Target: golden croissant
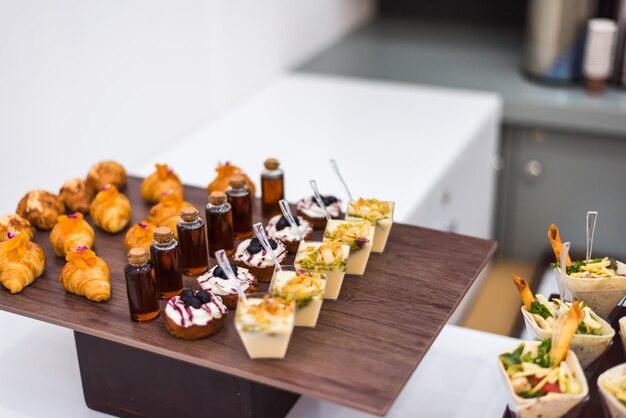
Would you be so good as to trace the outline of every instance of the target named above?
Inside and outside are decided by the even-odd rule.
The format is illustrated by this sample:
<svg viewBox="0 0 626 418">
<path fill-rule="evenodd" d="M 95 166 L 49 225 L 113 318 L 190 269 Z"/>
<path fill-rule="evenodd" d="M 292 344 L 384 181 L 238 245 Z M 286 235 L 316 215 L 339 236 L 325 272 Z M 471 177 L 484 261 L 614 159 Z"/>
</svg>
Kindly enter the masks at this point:
<svg viewBox="0 0 626 418">
<path fill-rule="evenodd" d="M 58 221 L 50 233 L 50 242 L 56 256 L 66 256 L 68 252 L 72 249 L 83 246 L 89 248 L 93 247 L 95 237 L 94 232 L 90 225 L 84 219 L 82 213 L 77 213 L 70 215 L 65 215 L 59 216 Z"/>
<path fill-rule="evenodd" d="M 127 181 L 127 174 L 125 168 L 120 164 L 114 161 L 101 161 L 92 166 L 87 176 L 86 181 L 87 185 L 97 192 L 103 187 L 108 184 L 114 185 L 118 190 L 122 190 L 125 186 Z"/>
<path fill-rule="evenodd" d="M 184 198 L 184 188 L 178 176 L 165 164 L 156 164 L 156 171 L 144 179 L 141 186 L 141 196 L 146 203 L 151 203 L 153 204 L 159 202 L 162 194 L 171 190 L 182 198 Z"/>
<path fill-rule="evenodd" d="M 105 261 L 100 258 L 91 250 L 85 247 L 80 247 L 69 252 L 66 257 L 67 262 L 61 271 L 60 276 L 61 283 L 67 291 L 78 295 L 87 297 L 87 299 L 98 302 L 108 300 L 111 294 L 111 287 L 109 267 Z"/>
<path fill-rule="evenodd" d="M 0 283 L 13 294 L 20 292 L 37 278 L 42 275 L 45 267 L 45 254 L 42 248 L 38 245 L 30 241 L 30 238 L 27 232 L 20 232 L 16 234 L 9 233 L 9 240 L 0 243 Z"/>
<path fill-rule="evenodd" d="M 14 233 L 13 235 L 19 232 L 26 232 L 32 240 L 35 231 L 30 222 L 26 219 L 17 214 L 8 214 L 0 216 L 0 242 L 8 240 L 8 233 Z"/>
<path fill-rule="evenodd" d="M 148 219 L 149 222 L 158 227 L 165 226 L 171 229 L 177 238 L 177 225 L 180 219 L 180 211 L 185 207 L 194 207 L 191 203 L 183 201 L 182 197 L 170 191 L 163 194 L 159 203 L 151 208 Z"/>
<path fill-rule="evenodd" d="M 112 185 L 105 185 L 91 204 L 90 213 L 95 225 L 108 232 L 112 233 L 116 233 L 122 230 L 127 225 L 131 218 L 131 206 L 130 202 L 126 196 L 120 193 L 116 187 Z"/>
<path fill-rule="evenodd" d="M 30 222 L 35 228 L 47 230 L 51 229 L 57 221 L 58 217 L 66 211 L 63 203 L 59 197 L 52 193 L 42 190 L 33 190 L 25 194 L 16 207 L 16 213 Z"/>
<path fill-rule="evenodd" d="M 149 252 L 151 243 L 153 242 L 153 237 L 156 227 L 152 224 L 146 221 L 142 221 L 129 229 L 125 237 L 125 245 L 127 252 L 136 247 L 141 248 Z"/>
</svg>

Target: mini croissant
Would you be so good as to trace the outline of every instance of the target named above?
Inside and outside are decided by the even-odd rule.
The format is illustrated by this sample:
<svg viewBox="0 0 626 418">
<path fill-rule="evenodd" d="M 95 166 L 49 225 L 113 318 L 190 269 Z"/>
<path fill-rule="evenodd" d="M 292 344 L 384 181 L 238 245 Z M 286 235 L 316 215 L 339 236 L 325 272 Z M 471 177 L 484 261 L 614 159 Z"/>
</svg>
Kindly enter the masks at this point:
<svg viewBox="0 0 626 418">
<path fill-rule="evenodd" d="M 34 190 L 27 193 L 20 201 L 16 209 L 16 213 L 29 221 L 36 228 L 47 230 L 51 229 L 57 221 L 58 216 L 64 213 L 65 209 L 64 205 L 60 198 L 52 193 L 42 190 Z"/>
<path fill-rule="evenodd" d="M 97 195 L 91 205 L 90 214 L 96 225 L 107 232 L 116 233 L 120 231 L 127 225 L 131 218 L 131 204 L 127 197 L 119 192 L 115 186 L 111 185 L 105 185 Z"/>
<path fill-rule="evenodd" d="M 100 190 L 104 185 L 110 184 L 114 186 L 119 190 L 121 190 L 125 187 L 127 179 L 127 174 L 125 168 L 120 164 L 114 161 L 101 161 L 92 166 L 87 176 L 86 183 L 90 187 L 96 192 Z"/>
<path fill-rule="evenodd" d="M 148 252 L 150 251 L 150 246 L 153 241 L 153 237 L 156 227 L 152 224 L 146 221 L 142 221 L 129 229 L 125 237 L 125 245 L 127 252 L 136 247 L 141 248 Z"/>
<path fill-rule="evenodd" d="M 45 266 L 45 254 L 42 248 L 38 245 L 30 241 L 29 233 L 23 232 L 15 234 L 9 232 L 9 240 L 4 242 L 0 243 L 0 283 L 13 294 L 21 292 L 27 286 L 43 274 Z"/>
<path fill-rule="evenodd" d="M 170 191 L 163 194 L 159 203 L 150 209 L 148 221 L 149 222 L 158 227 L 164 226 L 169 228 L 173 231 L 175 236 L 177 237 L 177 225 L 180 219 L 180 211 L 185 207 L 194 207 L 191 203 L 183 201 L 182 197 Z"/>
<path fill-rule="evenodd" d="M 35 231 L 29 221 L 17 214 L 8 214 L 0 216 L 0 242 L 8 240 L 8 232 L 16 233 L 21 232 L 26 232 L 32 240 Z"/>
<path fill-rule="evenodd" d="M 60 276 L 61 283 L 67 291 L 78 295 L 87 297 L 87 299 L 97 302 L 108 300 L 111 294 L 111 290 L 110 273 L 108 265 L 91 250 L 84 247 L 80 247 L 69 252 L 66 257 L 67 262 L 61 271 Z"/>
<path fill-rule="evenodd" d="M 156 164 L 156 171 L 144 179 L 141 186 L 141 195 L 144 201 L 147 203 L 153 204 L 159 202 L 160 198 L 162 194 L 171 190 L 182 198 L 184 198 L 184 188 L 178 176 L 165 164 Z"/>
<path fill-rule="evenodd" d="M 65 205 L 68 211 L 75 212 L 87 213 L 94 198 L 96 193 L 92 187 L 88 186 L 85 180 L 80 178 L 75 178 L 68 180 L 64 183 L 59 192 L 59 196 Z"/>
<path fill-rule="evenodd" d="M 60 216 L 57 223 L 54 227 L 50 234 L 50 242 L 56 256 L 66 256 L 69 251 L 78 247 L 83 247 L 92 248 L 94 243 L 95 236 L 92 228 L 84 219 L 82 213 L 77 213 L 70 215 L 64 215 Z"/>
</svg>

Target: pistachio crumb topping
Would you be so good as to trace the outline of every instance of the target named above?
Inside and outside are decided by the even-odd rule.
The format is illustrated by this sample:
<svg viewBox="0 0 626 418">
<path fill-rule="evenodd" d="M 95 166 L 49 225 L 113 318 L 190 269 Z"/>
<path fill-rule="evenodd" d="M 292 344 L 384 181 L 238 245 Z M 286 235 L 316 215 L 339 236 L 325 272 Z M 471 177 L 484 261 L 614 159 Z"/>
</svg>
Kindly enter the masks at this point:
<svg viewBox="0 0 626 418">
<path fill-rule="evenodd" d="M 375 199 L 368 199 L 360 198 L 356 201 L 350 201 L 348 205 L 348 215 L 363 218 L 373 222 L 385 218 L 391 217 L 393 206 L 392 202 L 386 202 Z"/>
</svg>

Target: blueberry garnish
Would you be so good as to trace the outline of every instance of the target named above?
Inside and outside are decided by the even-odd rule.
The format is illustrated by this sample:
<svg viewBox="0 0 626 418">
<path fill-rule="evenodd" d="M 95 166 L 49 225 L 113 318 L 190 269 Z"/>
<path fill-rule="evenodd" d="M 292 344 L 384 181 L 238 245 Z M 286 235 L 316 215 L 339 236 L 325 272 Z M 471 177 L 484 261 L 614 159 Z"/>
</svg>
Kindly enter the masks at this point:
<svg viewBox="0 0 626 418">
<path fill-rule="evenodd" d="M 196 297 L 197 298 L 199 298 L 202 304 L 208 303 L 211 302 L 211 297 L 210 293 L 205 290 L 201 290 L 197 292 Z"/>
<path fill-rule="evenodd" d="M 255 238 L 251 239 L 250 243 L 247 249 L 248 253 L 252 254 L 256 254 L 260 252 L 263 248 L 258 238 Z M 269 239 L 269 243 L 271 248 L 274 250 L 277 248 L 277 244 L 275 240 L 271 239 Z"/>
<path fill-rule="evenodd" d="M 322 198 L 322 200 L 325 206 L 329 206 L 337 202 L 338 200 L 335 196 L 329 195 L 325 195 L 327 196 L 321 196 Z M 312 197 L 312 202 L 319 206 L 316 201 L 315 197 Z"/>
<path fill-rule="evenodd" d="M 221 267 L 217 266 L 214 270 L 213 272 L 213 276 L 221 278 L 226 280 L 228 279 L 225 273 Z M 238 269 L 237 265 L 231 262 L 230 265 L 235 275 L 239 274 L 238 273 Z"/>
<path fill-rule="evenodd" d="M 291 226 L 290 225 L 288 221 L 284 215 L 280 217 L 280 218 L 276 224 L 276 230 L 280 231 L 287 227 Z M 297 216 L 294 218 L 296 225 L 300 225 L 300 222 Z"/>
<path fill-rule="evenodd" d="M 189 298 L 194 296 L 194 292 L 193 291 L 189 289 L 184 289 L 180 295 L 180 300 L 182 300 L 184 302 L 188 300 Z"/>
<path fill-rule="evenodd" d="M 185 302 L 185 306 L 189 307 L 190 306 L 196 309 L 198 309 L 201 307 L 202 303 L 201 299 L 199 297 L 193 296 L 191 297 L 189 297 Z"/>
</svg>

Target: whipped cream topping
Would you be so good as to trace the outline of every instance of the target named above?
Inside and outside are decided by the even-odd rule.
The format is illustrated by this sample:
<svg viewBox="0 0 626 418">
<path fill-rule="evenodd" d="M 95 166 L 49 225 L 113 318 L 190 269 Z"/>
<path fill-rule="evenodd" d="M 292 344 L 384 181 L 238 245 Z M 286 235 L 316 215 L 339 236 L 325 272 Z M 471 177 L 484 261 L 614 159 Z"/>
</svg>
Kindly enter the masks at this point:
<svg viewBox="0 0 626 418">
<path fill-rule="evenodd" d="M 247 265 L 262 268 L 273 266 L 273 261 L 270 255 L 263 249 L 259 252 L 255 254 L 250 254 L 247 250 L 250 243 L 251 239 L 246 239 L 240 243 L 234 255 L 234 259 L 242 262 Z M 280 241 L 276 241 L 277 245 L 277 248 L 273 250 L 278 262 L 282 262 L 286 256 L 287 252 L 286 247 Z"/>
<path fill-rule="evenodd" d="M 201 326 L 205 326 L 211 323 L 214 319 L 218 319 L 225 315 L 228 311 L 226 307 L 219 296 L 212 295 L 211 302 L 203 304 L 200 308 L 196 309 L 191 306 L 186 306 L 179 296 L 175 296 L 168 301 L 165 310 L 165 314 L 178 325 L 184 328 L 188 328 L 194 325 Z"/>
<path fill-rule="evenodd" d="M 277 231 L 277 224 L 283 215 L 276 215 L 269 220 L 266 230 L 269 238 L 276 240 L 291 242 L 299 241 L 299 238 L 294 227 L 289 226 Z M 298 229 L 304 238 L 305 237 L 312 232 L 312 228 L 308 222 L 302 217 L 298 216 L 298 220 L 300 223 Z"/>
<path fill-rule="evenodd" d="M 312 218 L 325 218 L 324 210 L 320 207 L 312 196 L 310 196 L 297 201 L 297 209 L 306 215 Z M 338 218 L 341 213 L 341 201 L 337 200 L 336 202 L 326 207 L 326 208 L 330 215 L 334 218 Z"/>
<path fill-rule="evenodd" d="M 213 273 L 217 266 L 215 266 L 206 273 L 199 277 L 197 280 L 201 288 L 211 292 L 214 294 L 222 296 L 233 295 L 238 294 L 236 282 L 235 283 L 230 280 L 214 276 Z M 244 292 L 255 282 L 255 277 L 246 269 L 238 266 L 237 271 L 237 279 L 241 288 Z"/>
<path fill-rule="evenodd" d="M 276 333 L 289 332 L 293 329 L 294 321 L 295 308 L 293 303 L 288 303 L 280 299 L 271 298 L 266 301 L 260 298 L 247 298 L 247 304 L 243 304 L 241 300 L 237 310 L 235 322 L 237 327 L 244 332 L 271 332 Z M 276 310 L 264 309 L 262 308 L 271 304 Z"/>
</svg>

